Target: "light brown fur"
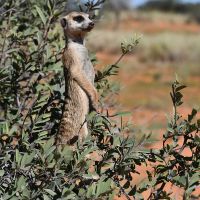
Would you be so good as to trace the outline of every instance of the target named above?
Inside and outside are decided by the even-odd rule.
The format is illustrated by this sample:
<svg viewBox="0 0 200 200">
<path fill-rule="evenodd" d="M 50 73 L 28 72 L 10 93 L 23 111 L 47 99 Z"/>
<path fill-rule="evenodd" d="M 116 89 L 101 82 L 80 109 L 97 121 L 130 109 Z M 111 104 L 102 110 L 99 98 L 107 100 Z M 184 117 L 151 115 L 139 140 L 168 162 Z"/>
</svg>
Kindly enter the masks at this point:
<svg viewBox="0 0 200 200">
<path fill-rule="evenodd" d="M 85 120 L 86 116 L 89 112 L 91 108 L 96 110 L 98 99 L 97 92 L 94 86 L 94 81 L 95 73 L 91 62 L 89 58 L 87 49 L 84 45 L 84 38 L 87 32 L 88 32 L 92 29 L 94 25 L 87 14 L 83 13 L 76 12 L 72 12 L 62 19 L 61 21 L 66 39 L 66 46 L 64 50 L 63 57 L 64 70 L 65 82 L 65 101 L 64 110 L 57 138 L 57 144 L 72 144 L 78 140 L 76 139 L 83 140 L 88 133 L 87 124 Z"/>
</svg>

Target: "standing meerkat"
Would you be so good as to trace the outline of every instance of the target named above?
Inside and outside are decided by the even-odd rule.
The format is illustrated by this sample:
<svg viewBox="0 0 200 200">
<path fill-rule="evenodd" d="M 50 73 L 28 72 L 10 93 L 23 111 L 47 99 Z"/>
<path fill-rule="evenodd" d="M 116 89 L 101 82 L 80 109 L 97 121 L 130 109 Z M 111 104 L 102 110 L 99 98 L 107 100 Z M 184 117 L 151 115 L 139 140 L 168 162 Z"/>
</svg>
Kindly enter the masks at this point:
<svg viewBox="0 0 200 200">
<path fill-rule="evenodd" d="M 65 102 L 64 109 L 57 138 L 57 144 L 68 144 L 70 145 L 77 141 L 78 139 L 82 141 L 86 136 L 88 134 L 88 130 L 86 120 L 86 116 L 91 109 L 97 110 L 98 97 L 97 92 L 94 86 L 95 71 L 88 55 L 88 51 L 84 43 L 85 43 L 84 39 L 87 33 L 91 31 L 94 26 L 94 22 L 90 19 L 88 14 L 80 12 L 72 12 L 61 19 L 61 24 L 63 28 L 66 41 L 66 46 L 65 46 L 62 59 L 64 67 L 65 85 Z"/>
</svg>

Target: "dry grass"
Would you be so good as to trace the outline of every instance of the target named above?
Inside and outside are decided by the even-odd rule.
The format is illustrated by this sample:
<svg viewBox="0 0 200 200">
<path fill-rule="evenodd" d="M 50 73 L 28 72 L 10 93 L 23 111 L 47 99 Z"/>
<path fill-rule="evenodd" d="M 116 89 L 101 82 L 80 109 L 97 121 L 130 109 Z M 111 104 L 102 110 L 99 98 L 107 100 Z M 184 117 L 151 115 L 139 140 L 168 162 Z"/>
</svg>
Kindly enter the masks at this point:
<svg viewBox="0 0 200 200">
<path fill-rule="evenodd" d="M 187 23 L 188 17 L 187 15 L 174 14 L 170 13 L 165 14 L 158 12 L 154 11 L 150 12 L 133 11 L 126 13 L 122 13 L 118 24 L 118 28 L 116 30 L 115 24 L 114 15 L 110 13 L 106 13 L 94 31 L 90 34 L 88 46 L 95 51 L 99 52 L 103 52 L 115 54 L 121 52 L 119 47 L 121 42 L 126 39 L 134 36 L 135 32 L 136 33 L 143 36 L 141 41 L 140 48 L 138 49 L 138 53 L 143 59 L 152 60 L 166 60 L 173 61 L 184 59 L 185 62 L 189 61 L 195 62 L 199 62 L 200 58 L 200 34 L 199 36 L 200 29 L 200 25 L 193 22 L 190 24 Z"/>
<path fill-rule="evenodd" d="M 138 55 L 142 61 L 150 62 L 151 61 L 172 61 L 176 62 L 176 61 L 180 62 L 184 60 L 184 62 L 188 62 L 199 63 L 200 59 L 200 34 L 185 33 L 163 32 L 162 33 L 154 34 L 138 33 L 138 35 L 142 35 L 141 41 L 139 47 L 137 50 L 136 55 Z M 102 52 L 114 54 L 120 53 L 120 46 L 121 42 L 125 40 L 126 38 L 130 38 L 134 36 L 134 32 L 128 32 L 118 31 L 114 32 L 111 30 L 95 30 L 90 36 L 88 41 L 89 48 L 97 52 Z"/>
<path fill-rule="evenodd" d="M 141 21 L 148 20 L 146 21 L 157 22 L 163 21 L 161 22 L 181 23 L 188 23 L 188 21 L 190 18 L 190 16 L 186 14 L 185 15 L 173 13 L 168 13 L 162 14 L 164 13 L 155 10 L 149 11 L 140 11 L 134 10 L 136 11 L 129 13 L 134 17 L 132 18 L 137 19 Z M 126 18 L 126 13 L 124 13 L 124 18 Z"/>
</svg>

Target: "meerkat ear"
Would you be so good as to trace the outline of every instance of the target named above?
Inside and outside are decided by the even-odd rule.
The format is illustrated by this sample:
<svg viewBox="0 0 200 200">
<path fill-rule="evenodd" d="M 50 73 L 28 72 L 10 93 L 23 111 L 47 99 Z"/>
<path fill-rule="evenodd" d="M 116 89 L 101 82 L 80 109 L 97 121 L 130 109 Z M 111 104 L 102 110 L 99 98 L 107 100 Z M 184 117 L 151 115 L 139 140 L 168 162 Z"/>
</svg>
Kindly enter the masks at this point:
<svg viewBox="0 0 200 200">
<path fill-rule="evenodd" d="M 67 25 L 67 20 L 64 18 L 63 17 L 60 21 L 61 24 L 64 29 Z"/>
</svg>

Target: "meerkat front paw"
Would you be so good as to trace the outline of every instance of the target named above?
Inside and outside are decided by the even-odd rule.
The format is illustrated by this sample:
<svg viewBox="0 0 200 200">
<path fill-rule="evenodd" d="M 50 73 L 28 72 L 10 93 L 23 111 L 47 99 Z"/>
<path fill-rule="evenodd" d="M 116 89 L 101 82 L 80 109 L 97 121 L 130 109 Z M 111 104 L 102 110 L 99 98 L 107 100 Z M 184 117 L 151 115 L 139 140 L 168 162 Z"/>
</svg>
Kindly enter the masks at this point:
<svg viewBox="0 0 200 200">
<path fill-rule="evenodd" d="M 98 104 L 96 104 L 92 103 L 91 108 L 92 106 L 92 110 L 98 112 Z"/>
<path fill-rule="evenodd" d="M 93 110 L 98 111 L 98 94 L 96 89 L 95 88 L 93 95 L 91 99 L 91 105 Z"/>
</svg>

